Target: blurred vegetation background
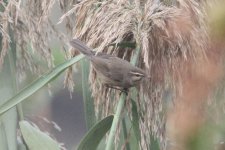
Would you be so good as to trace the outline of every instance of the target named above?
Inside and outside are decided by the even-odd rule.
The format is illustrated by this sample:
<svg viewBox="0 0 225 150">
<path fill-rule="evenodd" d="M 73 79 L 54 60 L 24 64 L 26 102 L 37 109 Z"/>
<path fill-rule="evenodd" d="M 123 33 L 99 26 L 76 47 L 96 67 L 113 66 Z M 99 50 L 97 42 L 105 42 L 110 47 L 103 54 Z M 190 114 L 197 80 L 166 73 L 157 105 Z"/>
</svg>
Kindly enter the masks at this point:
<svg viewBox="0 0 225 150">
<path fill-rule="evenodd" d="M 22 150 L 29 149 L 34 150 L 76 149 L 81 150 L 100 149 L 121 149 L 128 150 L 145 149 L 155 150 L 159 149 L 178 150 L 225 150 L 225 130 L 224 123 L 225 119 L 224 82 L 225 20 L 225 2 L 221 0 L 206 1 L 196 0 L 114 0 L 110 1 L 86 0 L 79 1 L 75 0 L 46 0 L 38 1 L 16 0 L 1 0 L 0 5 L 0 117 L 0 150 Z M 73 37 L 80 39 L 96 50 L 121 57 L 142 68 L 151 76 L 151 80 L 137 88 L 131 89 L 127 97 L 115 90 L 108 89 L 101 84 L 96 77 L 96 73 L 86 60 L 67 44 Z"/>
</svg>

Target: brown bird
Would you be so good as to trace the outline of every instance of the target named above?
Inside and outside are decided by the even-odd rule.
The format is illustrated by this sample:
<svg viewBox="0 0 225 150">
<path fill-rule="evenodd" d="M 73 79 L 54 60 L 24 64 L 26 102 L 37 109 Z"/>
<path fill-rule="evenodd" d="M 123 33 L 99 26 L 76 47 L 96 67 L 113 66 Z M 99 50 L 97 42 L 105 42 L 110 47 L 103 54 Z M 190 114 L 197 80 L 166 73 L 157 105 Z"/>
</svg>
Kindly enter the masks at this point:
<svg viewBox="0 0 225 150">
<path fill-rule="evenodd" d="M 88 47 L 81 41 L 77 39 L 73 39 L 70 43 L 74 48 L 86 56 L 91 62 L 96 72 L 98 77 L 102 83 L 106 86 L 111 88 L 118 89 L 127 93 L 127 91 L 129 88 L 140 84 L 143 79 L 147 76 L 144 70 L 134 66 L 127 61 L 115 56 L 109 54 L 105 54 L 100 52 L 99 53 L 95 53 L 92 49 Z"/>
</svg>

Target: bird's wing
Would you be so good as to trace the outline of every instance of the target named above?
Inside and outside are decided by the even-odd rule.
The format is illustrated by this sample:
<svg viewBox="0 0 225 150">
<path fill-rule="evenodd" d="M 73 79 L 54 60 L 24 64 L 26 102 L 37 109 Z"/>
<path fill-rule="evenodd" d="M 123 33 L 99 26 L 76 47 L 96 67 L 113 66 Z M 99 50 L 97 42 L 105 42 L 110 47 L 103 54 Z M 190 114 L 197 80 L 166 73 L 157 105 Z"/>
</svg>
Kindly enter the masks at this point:
<svg viewBox="0 0 225 150">
<path fill-rule="evenodd" d="M 118 58 L 114 56 L 110 55 L 105 55 L 102 57 L 92 57 L 92 59 L 91 60 L 93 65 L 96 70 L 105 76 L 115 81 L 120 82 L 123 80 L 123 76 L 121 75 L 124 67 L 123 68 L 123 63 L 120 62 L 121 59 Z"/>
<path fill-rule="evenodd" d="M 93 56 L 91 59 L 93 65 L 95 69 L 99 72 L 100 72 L 106 76 L 109 76 L 107 75 L 110 69 L 109 68 L 108 64 L 107 59 L 105 59 L 101 57 Z"/>
<path fill-rule="evenodd" d="M 108 60 L 108 66 L 109 70 L 110 74 L 109 72 L 111 79 L 113 79 L 115 81 L 122 82 L 124 77 L 124 75 L 127 71 L 127 65 L 129 65 L 129 63 L 125 60 L 121 59 L 117 57 L 110 57 Z"/>
</svg>

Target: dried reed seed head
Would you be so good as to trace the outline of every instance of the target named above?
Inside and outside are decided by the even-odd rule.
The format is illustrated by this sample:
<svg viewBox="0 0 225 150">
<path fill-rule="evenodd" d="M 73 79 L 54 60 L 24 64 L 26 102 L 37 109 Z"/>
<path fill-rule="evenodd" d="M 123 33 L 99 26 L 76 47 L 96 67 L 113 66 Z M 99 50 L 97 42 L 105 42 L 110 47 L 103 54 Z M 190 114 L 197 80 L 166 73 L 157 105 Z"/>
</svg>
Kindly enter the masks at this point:
<svg viewBox="0 0 225 150">
<path fill-rule="evenodd" d="M 57 0 L 53 0 L 47 1 L 49 0 L 39 1 L 31 1 L 27 2 L 19 0 L 20 1 L 11 0 L 7 3 L 1 1 L 0 4 L 3 8 L 0 14 L 0 31 L 2 39 L 1 41 L 3 46 L 1 48 L 0 67 L 3 64 L 4 58 L 7 52 L 9 44 L 11 40 L 16 42 L 16 50 L 18 58 L 17 59 L 17 70 L 20 78 L 24 78 L 25 72 L 27 70 L 29 70 L 36 74 L 36 73 L 40 73 L 40 69 L 35 60 L 39 61 L 39 59 L 43 60 L 47 63 L 48 67 L 54 67 L 52 54 L 50 46 L 51 39 L 56 38 L 61 42 L 66 43 L 67 39 L 61 32 L 57 30 L 55 26 L 52 22 L 50 18 L 53 6 Z M 14 40 L 9 38 L 13 38 L 9 36 L 10 29 L 13 33 Z M 61 49 L 65 49 L 63 45 Z M 31 46 L 32 52 L 30 49 Z"/>
<path fill-rule="evenodd" d="M 136 42 L 136 46 L 141 48 L 141 53 L 138 59 L 138 66 L 145 69 L 148 74 L 152 77 L 150 81 L 140 86 L 137 98 L 138 107 L 141 117 L 139 124 L 142 138 L 140 145 L 143 149 L 148 148 L 150 139 L 150 132 L 160 139 L 161 146 L 165 144 L 165 137 L 164 133 L 165 127 L 165 118 L 163 114 L 163 96 L 166 90 L 175 91 L 174 96 L 182 91 L 182 86 L 180 80 L 182 77 L 179 71 L 184 66 L 183 63 L 188 60 L 195 62 L 200 59 L 206 59 L 207 44 L 208 38 L 205 8 L 204 7 L 205 3 L 194 0 L 179 0 L 167 6 L 152 0 L 141 1 L 137 0 L 133 2 L 127 1 L 105 1 L 83 0 L 64 15 L 61 20 L 74 13 L 76 17 L 74 29 L 74 36 L 86 42 L 90 47 L 95 48 L 99 51 L 116 55 L 123 58 L 130 60 L 135 53 L 135 49 L 115 47 L 107 48 L 110 43 L 118 43 L 126 41 L 132 42 Z M 95 100 L 96 111 L 105 116 L 110 112 L 112 112 L 117 102 L 116 98 L 112 98 L 112 94 L 116 97 L 118 93 L 113 90 L 109 90 L 103 87 L 103 85 L 96 80 L 96 74 L 92 68 L 90 74 L 90 79 L 92 94 Z M 108 105 L 109 101 L 111 104 L 111 109 Z M 188 71 L 183 68 L 184 71 Z"/>
<path fill-rule="evenodd" d="M 10 39 L 8 31 L 8 27 L 10 22 L 12 22 L 12 18 L 8 15 L 10 12 L 10 11 L 14 5 L 13 6 L 13 2 L 9 2 L 7 6 L 4 2 L 1 2 L 0 5 L 2 10 L 3 8 L 4 12 L 1 12 L 0 15 L 0 35 L 1 43 L 0 60 L 0 69 L 1 69 L 4 62 L 5 55 L 7 54 L 8 46 L 9 48 Z"/>
</svg>

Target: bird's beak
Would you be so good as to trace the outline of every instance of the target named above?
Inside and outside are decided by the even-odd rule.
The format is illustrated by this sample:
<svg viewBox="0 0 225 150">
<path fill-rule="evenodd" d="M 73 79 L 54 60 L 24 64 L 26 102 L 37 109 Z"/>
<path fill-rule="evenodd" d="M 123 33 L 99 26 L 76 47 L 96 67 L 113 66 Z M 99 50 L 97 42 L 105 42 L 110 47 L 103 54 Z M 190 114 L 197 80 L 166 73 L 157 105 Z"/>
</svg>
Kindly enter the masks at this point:
<svg viewBox="0 0 225 150">
<path fill-rule="evenodd" d="M 145 78 L 150 80 L 151 78 L 151 76 L 147 74 L 145 74 Z"/>
</svg>

